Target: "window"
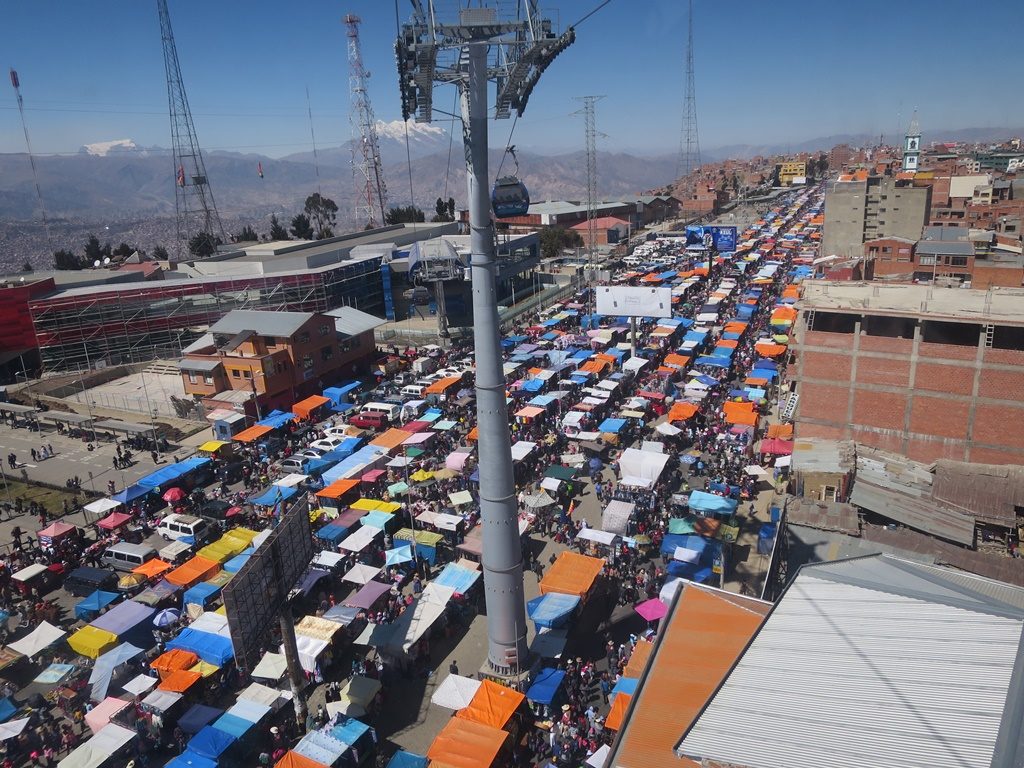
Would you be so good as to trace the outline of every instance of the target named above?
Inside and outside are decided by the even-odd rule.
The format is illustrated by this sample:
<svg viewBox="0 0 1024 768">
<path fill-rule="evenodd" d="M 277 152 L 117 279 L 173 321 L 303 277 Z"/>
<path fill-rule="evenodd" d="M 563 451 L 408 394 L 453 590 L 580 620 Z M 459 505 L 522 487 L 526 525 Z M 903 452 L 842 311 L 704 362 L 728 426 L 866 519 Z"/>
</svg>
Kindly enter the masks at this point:
<svg viewBox="0 0 1024 768">
<path fill-rule="evenodd" d="M 305 354 L 302 360 L 302 367 L 307 370 L 312 369 L 314 365 L 314 363 L 311 355 Z"/>
<path fill-rule="evenodd" d="M 204 383 L 208 385 L 212 385 L 214 382 L 213 376 L 208 373 L 204 375 Z"/>
<path fill-rule="evenodd" d="M 933 266 L 937 264 L 936 257 L 933 255 L 918 255 L 918 264 L 924 266 Z"/>
<path fill-rule="evenodd" d="M 321 337 L 327 336 L 330 331 L 329 325 L 323 324 L 319 326 L 319 333 Z"/>
<path fill-rule="evenodd" d="M 967 266 L 968 261 L 967 257 L 963 256 L 953 256 L 950 262 L 952 266 L 965 267 Z"/>
<path fill-rule="evenodd" d="M 893 249 L 889 246 L 883 246 L 882 249 L 882 253 L 887 254 L 891 253 Z"/>
<path fill-rule="evenodd" d="M 233 378 L 240 378 L 241 376 L 241 372 L 237 369 L 233 369 L 231 373 Z"/>
<path fill-rule="evenodd" d="M 189 372 L 188 375 L 189 382 L 192 384 L 196 384 L 197 382 L 197 377 L 195 373 L 193 372 Z"/>
<path fill-rule="evenodd" d="M 243 377 L 243 378 L 247 379 L 251 379 L 252 377 L 252 371 L 249 369 L 245 369 L 242 371 Z"/>
<path fill-rule="evenodd" d="M 322 361 L 327 361 L 332 359 L 334 354 L 333 348 L 330 346 L 326 346 L 321 349 L 321 357 Z"/>
<path fill-rule="evenodd" d="M 303 344 L 310 342 L 310 334 L 307 332 L 303 332 L 297 336 L 297 342 Z"/>
</svg>

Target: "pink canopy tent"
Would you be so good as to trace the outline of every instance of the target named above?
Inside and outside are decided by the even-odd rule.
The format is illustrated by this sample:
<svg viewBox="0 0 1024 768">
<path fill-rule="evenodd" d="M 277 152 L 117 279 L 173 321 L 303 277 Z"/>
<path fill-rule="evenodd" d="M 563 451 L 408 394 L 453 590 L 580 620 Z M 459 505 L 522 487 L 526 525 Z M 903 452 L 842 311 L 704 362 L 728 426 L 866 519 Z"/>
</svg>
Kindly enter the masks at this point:
<svg viewBox="0 0 1024 768">
<path fill-rule="evenodd" d="M 767 438 L 761 440 L 757 451 L 764 454 L 784 455 L 792 455 L 794 442 L 777 438 Z"/>
<path fill-rule="evenodd" d="M 637 613 L 647 621 L 652 622 L 664 617 L 668 612 L 668 607 L 657 598 L 653 598 L 638 604 L 634 607 Z"/>
<path fill-rule="evenodd" d="M 98 522 L 96 526 L 109 530 L 114 530 L 130 522 L 133 517 L 129 514 L 118 512 L 113 512 Z"/>
</svg>

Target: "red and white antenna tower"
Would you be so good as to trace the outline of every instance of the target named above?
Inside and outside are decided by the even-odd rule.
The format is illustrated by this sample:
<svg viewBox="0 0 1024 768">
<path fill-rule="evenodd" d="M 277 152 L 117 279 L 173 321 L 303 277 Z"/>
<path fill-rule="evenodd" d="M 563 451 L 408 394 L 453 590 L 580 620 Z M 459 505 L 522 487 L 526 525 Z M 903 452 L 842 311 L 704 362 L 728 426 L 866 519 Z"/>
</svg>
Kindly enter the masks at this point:
<svg viewBox="0 0 1024 768">
<path fill-rule="evenodd" d="M 362 226 L 370 228 L 383 224 L 388 200 L 380 152 L 375 118 L 366 84 L 371 74 L 364 68 L 360 47 L 358 26 L 361 22 L 360 16 L 349 14 L 342 19 L 347 28 L 350 96 L 350 116 L 353 177 L 357 183 L 355 213 L 356 221 Z"/>
</svg>

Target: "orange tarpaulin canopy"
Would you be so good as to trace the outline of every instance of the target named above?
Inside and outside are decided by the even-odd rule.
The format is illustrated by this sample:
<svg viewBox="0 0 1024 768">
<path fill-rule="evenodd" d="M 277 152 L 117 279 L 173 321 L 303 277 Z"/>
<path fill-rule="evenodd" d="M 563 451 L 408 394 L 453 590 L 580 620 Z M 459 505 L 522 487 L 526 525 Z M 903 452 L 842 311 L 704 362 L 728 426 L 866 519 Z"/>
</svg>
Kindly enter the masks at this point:
<svg viewBox="0 0 1024 768">
<path fill-rule="evenodd" d="M 774 343 L 764 343 L 755 345 L 755 350 L 760 354 L 766 357 L 774 357 L 784 353 L 787 348 L 785 345 Z"/>
<path fill-rule="evenodd" d="M 275 764 L 275 768 L 328 768 L 328 766 L 313 760 L 293 751 L 289 751 Z"/>
<path fill-rule="evenodd" d="M 730 400 L 723 403 L 722 408 L 723 411 L 727 416 L 742 413 L 753 413 L 755 409 L 754 404 L 751 402 Z"/>
<path fill-rule="evenodd" d="M 607 363 L 613 366 L 617 362 L 617 358 L 612 355 L 602 353 L 598 353 L 591 359 L 602 361 Z"/>
<path fill-rule="evenodd" d="M 170 583 L 185 587 L 189 587 L 215 574 L 221 568 L 217 562 L 197 556 L 175 569 L 169 572 L 165 577 Z"/>
<path fill-rule="evenodd" d="M 522 418 L 535 418 L 545 413 L 545 409 L 537 406 L 526 406 L 515 412 L 514 416 Z"/>
<path fill-rule="evenodd" d="M 479 434 L 478 427 L 474 426 L 467 435 L 467 440 L 474 441 L 478 440 Z"/>
<path fill-rule="evenodd" d="M 339 479 L 329 485 L 315 494 L 319 498 L 337 499 L 342 497 L 359 485 L 360 479 Z M 409 433 L 405 433 L 407 437 Z"/>
<path fill-rule="evenodd" d="M 232 439 L 239 442 L 252 442 L 273 431 L 272 428 L 262 425 L 254 425 L 234 435 Z"/>
<path fill-rule="evenodd" d="M 428 749 L 427 756 L 431 761 L 455 768 L 485 768 L 491 766 L 509 735 L 506 731 L 463 718 L 453 717 L 447 722 Z"/>
<path fill-rule="evenodd" d="M 605 722 L 605 726 L 613 730 L 620 730 L 622 725 L 625 714 L 631 702 L 632 695 L 624 693 L 617 693 L 615 697 Z"/>
<path fill-rule="evenodd" d="M 774 319 L 795 320 L 798 314 L 795 308 L 786 306 L 782 307 L 779 307 L 773 310 L 771 317 Z"/>
<path fill-rule="evenodd" d="M 782 294 L 783 298 L 799 298 L 800 293 L 799 291 L 799 287 L 795 285 L 790 285 L 785 287 Z"/>
<path fill-rule="evenodd" d="M 139 566 L 133 569 L 131 573 L 140 574 L 152 578 L 157 576 L 172 568 L 171 565 L 160 559 L 154 558 Z"/>
<path fill-rule="evenodd" d="M 760 387 L 769 384 L 769 380 L 764 378 L 756 377 L 749 377 L 743 382 L 747 385 Z"/>
<path fill-rule="evenodd" d="M 183 693 L 199 680 L 203 677 L 199 672 L 178 669 L 171 672 L 163 678 L 157 689 L 168 691 Z"/>
<path fill-rule="evenodd" d="M 385 449 L 386 451 L 390 451 L 399 446 L 411 436 L 409 431 L 396 428 L 390 428 L 385 432 L 370 441 L 370 445 Z"/>
<path fill-rule="evenodd" d="M 442 394 L 452 386 L 462 381 L 462 376 L 457 377 L 446 377 L 436 381 L 428 386 L 425 391 L 425 394 Z"/>
<path fill-rule="evenodd" d="M 789 440 L 793 438 L 793 424 L 770 424 L 765 436 L 769 438 L 776 438 L 784 440 Z"/>
<path fill-rule="evenodd" d="M 672 405 L 667 418 L 669 422 L 678 421 L 684 421 L 693 417 L 698 411 L 698 405 L 688 402 L 677 402 Z"/>
<path fill-rule="evenodd" d="M 322 406 L 331 402 L 329 398 L 318 395 L 313 395 L 293 405 L 291 411 L 301 418 L 308 418 L 313 411 Z"/>
<path fill-rule="evenodd" d="M 162 678 L 176 670 L 186 670 L 195 665 L 198 661 L 198 657 L 195 653 L 179 649 L 174 649 L 164 653 L 155 659 L 150 664 L 151 668 L 156 670 Z"/>
<path fill-rule="evenodd" d="M 580 366 L 578 370 L 589 373 L 599 374 L 603 371 L 607 364 L 605 362 L 597 360 L 589 360 Z"/>
<path fill-rule="evenodd" d="M 731 321 L 724 326 L 724 332 L 733 333 L 743 333 L 746 329 L 748 323 L 744 323 L 736 321 Z"/>
<path fill-rule="evenodd" d="M 666 357 L 664 361 L 665 366 L 672 367 L 684 367 L 689 364 L 690 358 L 685 356 L 674 353 L 670 353 Z"/>
<path fill-rule="evenodd" d="M 477 690 L 469 706 L 457 712 L 455 716 L 497 728 L 503 728 L 525 699 L 525 695 L 512 689 L 485 679 Z"/>
<path fill-rule="evenodd" d="M 585 597 L 603 568 L 605 563 L 603 559 L 585 556 L 569 551 L 564 551 L 545 574 L 539 585 L 539 590 L 542 595 L 552 592 Z"/>
<path fill-rule="evenodd" d="M 729 339 L 721 339 L 716 343 L 716 347 L 725 348 L 737 348 L 739 343 L 737 340 Z"/>
<path fill-rule="evenodd" d="M 757 413 L 740 412 L 726 415 L 726 421 L 733 425 L 756 426 L 758 418 Z"/>
</svg>

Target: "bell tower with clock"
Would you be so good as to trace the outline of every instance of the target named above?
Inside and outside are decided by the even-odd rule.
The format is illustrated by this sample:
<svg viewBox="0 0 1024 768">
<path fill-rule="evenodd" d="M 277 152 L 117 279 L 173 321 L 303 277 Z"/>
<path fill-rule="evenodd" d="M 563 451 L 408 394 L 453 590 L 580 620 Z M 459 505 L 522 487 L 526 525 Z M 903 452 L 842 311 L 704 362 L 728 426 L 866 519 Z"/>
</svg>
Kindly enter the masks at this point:
<svg viewBox="0 0 1024 768">
<path fill-rule="evenodd" d="M 921 132 L 915 111 L 905 137 L 905 141 L 903 150 L 902 171 L 915 172 L 919 170 Z"/>
</svg>

